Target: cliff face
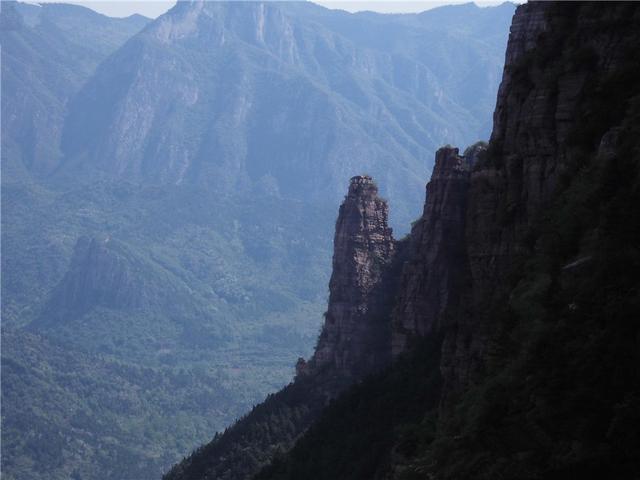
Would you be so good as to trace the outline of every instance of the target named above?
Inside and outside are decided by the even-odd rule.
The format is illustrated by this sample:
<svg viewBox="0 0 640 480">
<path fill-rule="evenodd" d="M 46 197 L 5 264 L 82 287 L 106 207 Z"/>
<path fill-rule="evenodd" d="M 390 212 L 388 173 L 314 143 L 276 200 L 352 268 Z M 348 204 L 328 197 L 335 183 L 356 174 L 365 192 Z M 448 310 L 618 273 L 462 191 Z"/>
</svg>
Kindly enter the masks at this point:
<svg viewBox="0 0 640 480">
<path fill-rule="evenodd" d="M 351 385 L 389 365 L 391 359 L 389 319 L 398 284 L 399 268 L 404 257 L 405 242 L 394 240 L 388 222 L 388 204 L 378 196 L 378 188 L 370 176 L 363 175 L 351 178 L 348 192 L 339 210 L 334 239 L 333 272 L 329 284 L 329 301 L 324 323 L 313 357 L 307 361 L 300 358 L 296 366 L 296 378 L 291 384 L 270 397 L 235 424 L 190 457 L 173 467 L 164 478 L 168 480 L 179 480 L 209 478 L 250 479 L 278 453 L 289 450 L 295 442 L 317 418 L 324 407 Z M 265 427 L 270 433 L 264 436 Z"/>
<path fill-rule="evenodd" d="M 388 226 L 388 204 L 378 196 L 378 188 L 370 176 L 357 176 L 352 178 L 348 193 L 339 211 L 334 240 L 333 270 L 329 285 L 330 295 L 324 325 L 313 357 L 308 366 L 308 372 L 320 371 L 328 368 L 338 376 L 350 378 L 372 371 L 387 363 L 389 358 L 388 325 L 384 318 L 387 298 L 385 290 L 390 287 L 385 281 L 387 272 L 394 258 L 396 247 L 391 230 Z"/>
<path fill-rule="evenodd" d="M 632 3 L 535 3 L 519 6 L 514 17 L 490 143 L 469 148 L 463 155 L 448 145 L 438 151 L 424 211 L 405 242 L 394 244 L 380 220 L 373 230 L 364 227 L 363 217 L 385 218 L 371 195 L 347 197 L 338 221 L 329 313 L 312 364 L 324 365 L 337 375 L 349 375 L 355 357 L 366 358 L 375 342 L 366 344 L 367 328 L 391 325 L 386 340 L 396 360 L 384 374 L 363 382 L 332 404 L 291 452 L 262 471 L 258 479 L 400 478 L 635 478 L 640 470 L 637 408 L 640 390 L 637 310 L 640 306 L 640 223 L 637 207 L 640 203 L 640 59 L 640 6 Z M 384 284 L 391 293 L 379 311 L 376 296 Z M 382 243 L 371 241 L 371 231 L 377 231 Z M 295 384 L 312 377 L 301 375 Z"/>
<path fill-rule="evenodd" d="M 637 37 L 634 26 L 638 16 L 637 8 L 627 2 L 605 5 L 601 1 L 592 5 L 533 2 L 518 7 L 513 19 L 506 55 L 503 78 L 498 94 L 488 160 L 472 172 L 468 218 L 467 240 L 475 289 L 505 276 L 517 257 L 530 253 L 529 246 L 523 244 L 530 230 L 559 191 L 564 189 L 610 128 L 615 128 L 624 116 L 629 100 L 625 95 L 637 77 L 637 62 L 633 60 Z M 485 297 L 486 288 L 480 288 L 481 296 Z M 612 90 L 618 90 L 619 99 Z"/>
<path fill-rule="evenodd" d="M 392 351 L 395 356 L 408 348 L 411 338 L 426 335 L 445 326 L 445 314 L 458 304 L 458 298 L 467 268 L 464 247 L 465 218 L 471 168 L 477 157 L 486 147 L 479 144 L 468 150 L 464 156 L 459 155 L 458 149 L 446 146 L 437 151 L 432 178 L 428 184 L 423 215 L 413 226 L 409 242 L 408 261 L 403 265 L 399 296 L 393 315 Z"/>
<path fill-rule="evenodd" d="M 487 150 L 478 152 L 476 164 L 453 172 L 443 167 L 451 154 L 451 149 L 440 149 L 427 195 L 424 214 L 412 229 L 410 261 L 404 266 L 400 298 L 394 312 L 393 333 L 394 354 L 404 351 L 412 338 L 423 337 L 435 328 L 445 334 L 441 367 L 448 392 L 461 391 L 468 382 L 482 373 L 491 354 L 491 337 L 494 333 L 496 304 L 507 305 L 513 272 L 544 243 L 562 243 L 558 233 L 538 232 L 538 225 L 548 214 L 548 209 L 606 137 L 611 137 L 624 116 L 628 98 L 621 92 L 618 99 L 608 90 L 629 89 L 637 73 L 632 51 L 638 37 L 631 26 L 638 15 L 636 8 L 628 4 L 605 7 L 601 5 L 568 5 L 534 2 L 518 7 L 512 23 L 502 82 L 498 94 L 491 140 Z M 452 166 L 462 161 L 454 157 Z"/>
</svg>

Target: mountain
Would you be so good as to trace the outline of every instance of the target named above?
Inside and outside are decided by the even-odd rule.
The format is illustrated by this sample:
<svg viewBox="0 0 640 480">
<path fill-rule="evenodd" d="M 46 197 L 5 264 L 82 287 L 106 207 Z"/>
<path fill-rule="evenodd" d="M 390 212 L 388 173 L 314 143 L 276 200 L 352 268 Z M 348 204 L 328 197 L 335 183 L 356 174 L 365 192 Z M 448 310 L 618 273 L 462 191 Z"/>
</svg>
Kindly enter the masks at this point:
<svg viewBox="0 0 640 480">
<path fill-rule="evenodd" d="M 390 266 L 395 258 L 401 258 L 401 246 L 397 245 L 388 226 L 388 207 L 386 201 L 379 197 L 377 187 L 370 176 L 356 176 L 351 179 L 349 190 L 339 210 L 334 239 L 333 271 L 329 285 L 330 294 L 325 319 L 313 357 L 308 362 L 301 358 L 297 361 L 295 381 L 271 396 L 222 434 L 171 469 L 164 479 L 218 478 L 239 479 L 250 478 L 276 455 L 288 450 L 300 436 L 318 417 L 324 407 L 353 383 L 384 367 L 390 361 L 390 349 L 384 345 L 389 333 L 384 321 L 385 309 L 394 291 L 389 287 L 394 284 L 393 274 L 398 272 Z"/>
<path fill-rule="evenodd" d="M 514 6 L 508 4 L 488 10 L 471 5 L 453 9 L 447 18 L 437 11 L 416 15 L 355 15 L 325 9 L 307 2 L 182 2 L 143 30 L 104 63 L 71 103 L 60 146 L 65 154 L 61 170 L 162 185 L 203 184 L 223 195 L 250 195 L 253 190 L 266 188 L 287 198 L 335 205 L 342 193 L 342 179 L 366 170 L 386 184 L 386 194 L 396 203 L 401 226 L 415 215 L 408 205 L 415 205 L 421 194 L 421 185 L 434 151 L 442 141 L 471 142 L 488 135 L 487 116 L 495 97 L 507 26 Z M 464 27 L 453 26 L 456 18 L 464 18 Z M 458 71 L 475 73 L 457 78 Z"/>
<path fill-rule="evenodd" d="M 380 297 L 369 298 L 356 322 L 336 322 L 328 315 L 322 332 L 332 332 L 334 353 L 326 369 L 308 369 L 324 351 L 322 334 L 311 362 L 300 361 L 296 381 L 271 398 L 286 398 L 286 393 L 301 387 L 312 401 L 318 387 L 332 398 L 302 430 L 292 448 L 269 415 L 270 401 L 255 408 L 250 415 L 173 468 L 164 478 L 175 480 L 214 478 L 294 479 L 541 478 L 636 478 L 640 472 L 638 459 L 640 387 L 637 313 L 640 307 L 640 214 L 640 151 L 638 125 L 640 110 L 640 63 L 635 53 L 639 44 L 640 9 L 636 4 L 534 2 L 519 6 L 513 20 L 489 144 L 478 143 L 463 151 L 448 145 L 438 150 L 422 216 L 407 238 L 394 244 L 396 255 L 384 258 L 373 278 L 389 278 L 396 293 L 383 307 L 367 308 Z M 379 341 L 358 342 L 380 328 L 380 313 L 387 328 L 385 342 L 393 357 L 382 370 L 374 364 L 355 378 L 349 376 L 360 360 L 379 350 Z M 221 447 L 233 452 L 241 446 L 244 453 L 267 464 L 258 474 L 222 463 L 214 453 Z M 350 243 L 364 273 L 380 252 L 378 241 L 360 252 L 358 246 L 368 235 L 356 228 Z M 239 441 L 236 432 L 259 428 L 272 434 L 266 450 L 261 443 L 268 435 L 256 433 Z M 360 276 L 347 275 L 350 290 L 363 286 Z M 348 303 L 329 304 L 329 311 L 350 312 Z M 330 387 L 346 379 L 353 386 L 336 392 Z M 370 225 L 376 210 L 360 223 Z M 336 242 L 335 259 L 342 243 Z M 337 232 L 344 219 L 339 215 Z"/>
<path fill-rule="evenodd" d="M 153 22 L 138 16 L 115 20 L 74 5 L 2 3 L 2 182 L 3 474 L 16 479 L 63 478 L 152 478 L 272 392 L 282 388 L 292 376 L 296 359 L 311 356 L 326 304 L 331 262 L 331 227 L 345 178 L 368 171 L 381 180 L 382 194 L 396 206 L 384 229 L 400 224 L 400 234 L 417 211 L 424 177 L 436 146 L 445 141 L 471 141 L 487 135 L 513 4 L 484 9 L 471 4 L 433 10 L 419 15 L 348 14 L 308 3 L 182 2 Z M 385 345 L 378 352 L 364 350 L 349 382 L 328 374 L 316 389 L 318 399 L 301 407 L 294 427 L 285 422 L 291 443 L 324 406 L 329 387 L 331 399 L 370 366 L 386 362 L 391 354 Z M 327 331 L 327 352 L 333 363 L 351 347 L 351 339 Z M 82 428 L 70 428 L 67 404 L 83 414 Z M 342 317 L 339 308 L 331 314 L 346 324 L 360 321 L 356 306 Z M 144 410 L 154 417 L 152 434 L 145 423 L 131 419 Z M 354 289 L 353 300 L 367 306 L 372 292 Z M 154 389 L 139 373 L 171 379 Z M 121 393 L 87 398 L 86 386 Z M 192 408 L 181 409 L 170 394 L 175 388 Z M 118 410 L 119 398 L 130 398 L 136 408 Z M 31 344 L 39 351 L 37 361 L 20 348 Z M 169 428 L 176 417 L 184 418 L 180 428 Z M 386 285 L 385 275 L 368 279 Z M 320 357 L 306 369 L 319 369 Z M 10 415 L 19 415 L 20 424 L 11 423 Z M 375 338 L 387 335 L 383 324 Z M 3 348 L 11 338 L 16 348 Z"/>
<path fill-rule="evenodd" d="M 108 18 L 84 7 L 61 4 L 35 5 L 9 1 L 2 3 L 0 38 L 3 46 L 2 59 L 2 99 L 2 137 L 3 181 L 9 177 L 22 178 L 30 173 L 46 174 L 55 169 L 61 159 L 60 142 L 64 122 L 66 104 L 92 74 L 99 63 L 120 47 L 125 41 L 144 27 L 150 20 L 139 15 L 121 19 Z"/>
</svg>

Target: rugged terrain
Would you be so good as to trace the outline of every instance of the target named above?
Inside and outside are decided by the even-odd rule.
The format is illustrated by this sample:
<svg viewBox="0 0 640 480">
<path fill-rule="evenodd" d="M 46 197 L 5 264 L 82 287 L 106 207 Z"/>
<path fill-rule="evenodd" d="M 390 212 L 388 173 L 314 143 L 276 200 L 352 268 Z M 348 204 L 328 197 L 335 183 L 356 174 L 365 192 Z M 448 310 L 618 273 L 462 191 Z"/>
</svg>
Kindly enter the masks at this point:
<svg viewBox="0 0 640 480">
<path fill-rule="evenodd" d="M 206 185 L 222 196 L 266 192 L 295 200 L 335 205 L 343 193 L 343 179 L 365 170 L 385 184 L 384 194 L 396 204 L 395 219 L 402 228 L 416 215 L 415 207 L 420 201 L 422 182 L 441 141 L 468 143 L 489 134 L 489 116 L 495 96 L 512 4 L 482 10 L 472 4 L 416 15 L 351 14 L 326 9 L 309 2 L 216 2 L 184 1 L 143 30 L 102 64 L 70 104 L 60 147 L 66 156 L 60 166 L 62 173 L 82 171 L 144 183 Z"/>
<path fill-rule="evenodd" d="M 443 142 L 468 142 L 488 134 L 513 4 L 484 9 L 471 4 L 437 9 L 418 15 L 349 14 L 302 2 L 182 2 L 155 21 L 136 16 L 117 20 L 74 5 L 2 2 L 0 20 L 2 51 L 2 474 L 14 479 L 153 478 L 291 378 L 297 357 L 309 358 L 321 324 L 331 264 L 331 228 L 346 179 L 365 171 L 378 177 L 383 194 L 396 204 L 389 222 L 404 229 L 419 210 L 423 179 L 430 166 L 435 148 Z M 365 360 L 377 364 L 389 352 Z M 343 318 L 347 323 L 358 316 L 353 311 Z"/>
<path fill-rule="evenodd" d="M 277 479 L 444 478 L 636 478 L 640 472 L 639 457 L 640 353 L 637 314 L 640 309 L 640 202 L 640 152 L 638 122 L 640 118 L 640 64 L 636 54 L 640 39 L 640 9 L 635 3 L 535 3 L 519 6 L 513 20 L 502 81 L 495 110 L 493 131 L 488 144 L 475 144 L 463 153 L 449 145 L 438 150 L 423 215 L 403 242 L 371 242 L 371 253 L 397 252 L 381 256 L 382 271 L 371 268 L 370 258 L 358 248 L 384 209 L 362 209 L 370 214 L 353 232 L 349 258 L 358 258 L 366 279 L 382 278 L 391 271 L 397 291 L 383 308 L 368 309 L 375 297 L 361 303 L 362 279 L 345 261 L 334 272 L 333 286 L 349 281 L 349 303 L 340 312 L 365 312 L 334 325 L 329 314 L 315 354 L 308 363 L 299 362 L 301 374 L 276 399 L 298 389 L 308 393 L 297 405 L 318 397 L 317 388 L 334 395 L 326 376 L 355 382 L 319 412 L 288 453 L 291 435 L 282 443 L 264 405 L 169 472 L 168 479 L 239 478 Z M 250 429 L 258 424 L 277 436 L 268 443 L 279 448 L 265 452 L 255 439 L 243 447 L 258 459 L 273 458 L 257 476 L 248 470 L 219 469 L 219 459 L 209 453 L 222 445 L 233 451 L 236 428 Z M 386 344 L 394 359 L 382 372 L 372 363 L 353 378 L 351 366 Z M 380 311 L 388 327 L 386 339 L 359 343 L 369 325 L 378 332 Z M 334 258 L 343 258 L 341 235 L 336 234 Z M 358 354 L 351 358 L 341 350 L 350 344 Z M 313 370 L 319 353 L 327 369 Z M 345 221 L 339 216 L 336 233 Z"/>
</svg>

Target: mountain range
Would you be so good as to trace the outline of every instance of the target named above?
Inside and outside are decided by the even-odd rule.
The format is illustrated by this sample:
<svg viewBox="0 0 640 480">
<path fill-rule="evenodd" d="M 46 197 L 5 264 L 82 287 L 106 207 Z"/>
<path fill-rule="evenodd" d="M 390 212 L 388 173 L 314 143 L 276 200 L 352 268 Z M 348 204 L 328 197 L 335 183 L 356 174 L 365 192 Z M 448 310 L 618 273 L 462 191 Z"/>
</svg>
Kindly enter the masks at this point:
<svg viewBox="0 0 640 480">
<path fill-rule="evenodd" d="M 483 9 L 469 3 L 411 15 L 351 14 L 305 2 L 193 2 L 181 2 L 154 21 L 138 16 L 116 20 L 73 5 L 2 2 L 0 19 L 2 50 L 2 422 L 2 472 L 8 478 L 157 478 L 173 463 L 290 379 L 297 358 L 311 355 L 326 304 L 326 286 L 330 276 L 332 224 L 345 179 L 362 172 L 374 175 L 392 205 L 390 223 L 402 235 L 417 213 L 436 147 L 446 142 L 469 143 L 488 137 L 513 4 Z"/>
<path fill-rule="evenodd" d="M 490 140 L 473 144 L 463 151 L 448 144 L 437 150 L 422 214 L 406 238 L 394 239 L 388 224 L 389 205 L 379 194 L 375 180 L 366 174 L 352 177 L 337 217 L 329 300 L 324 325 L 311 358 L 298 360 L 295 380 L 172 468 L 164 480 L 245 479 L 263 480 L 334 479 L 484 479 L 637 478 L 639 474 L 640 334 L 637 318 L 640 307 L 640 146 L 639 137 L 640 101 L 640 7 L 634 2 L 532 2 L 518 7 L 513 19 Z"/>
</svg>

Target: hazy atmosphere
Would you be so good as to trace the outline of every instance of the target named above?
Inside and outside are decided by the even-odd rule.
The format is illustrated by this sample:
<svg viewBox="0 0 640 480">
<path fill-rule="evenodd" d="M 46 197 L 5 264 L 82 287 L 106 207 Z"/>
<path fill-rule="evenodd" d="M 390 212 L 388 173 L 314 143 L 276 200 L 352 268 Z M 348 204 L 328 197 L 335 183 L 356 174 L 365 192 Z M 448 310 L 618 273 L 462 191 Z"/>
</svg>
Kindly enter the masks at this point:
<svg viewBox="0 0 640 480">
<path fill-rule="evenodd" d="M 446 5 L 469 3 L 463 0 L 455 1 L 383 1 L 385 0 L 371 1 L 364 0 L 348 1 L 330 0 L 313 2 L 331 9 L 342 9 L 350 12 L 367 11 L 373 11 L 383 13 L 415 13 Z M 142 0 L 138 1 L 120 0 L 103 1 L 97 0 L 87 0 L 89 1 L 67 2 L 90 8 L 105 15 L 117 17 L 125 17 L 137 13 L 151 18 L 155 18 L 170 9 L 177 2 L 173 1 Z M 477 1 L 476 4 L 482 7 L 499 5 L 502 1 Z M 36 4 L 50 2 L 46 0 L 42 2 L 28 2 Z M 520 0 L 511 3 L 522 3 Z"/>
<path fill-rule="evenodd" d="M 599 478 L 634 479 L 640 475 L 640 327 L 640 56 L 640 3 L 628 2 L 286 2 L 230 1 L 33 3 L 6 0 L 0 10 L 1 119 L 1 464 L 2 480 L 358 480 Z"/>
</svg>

